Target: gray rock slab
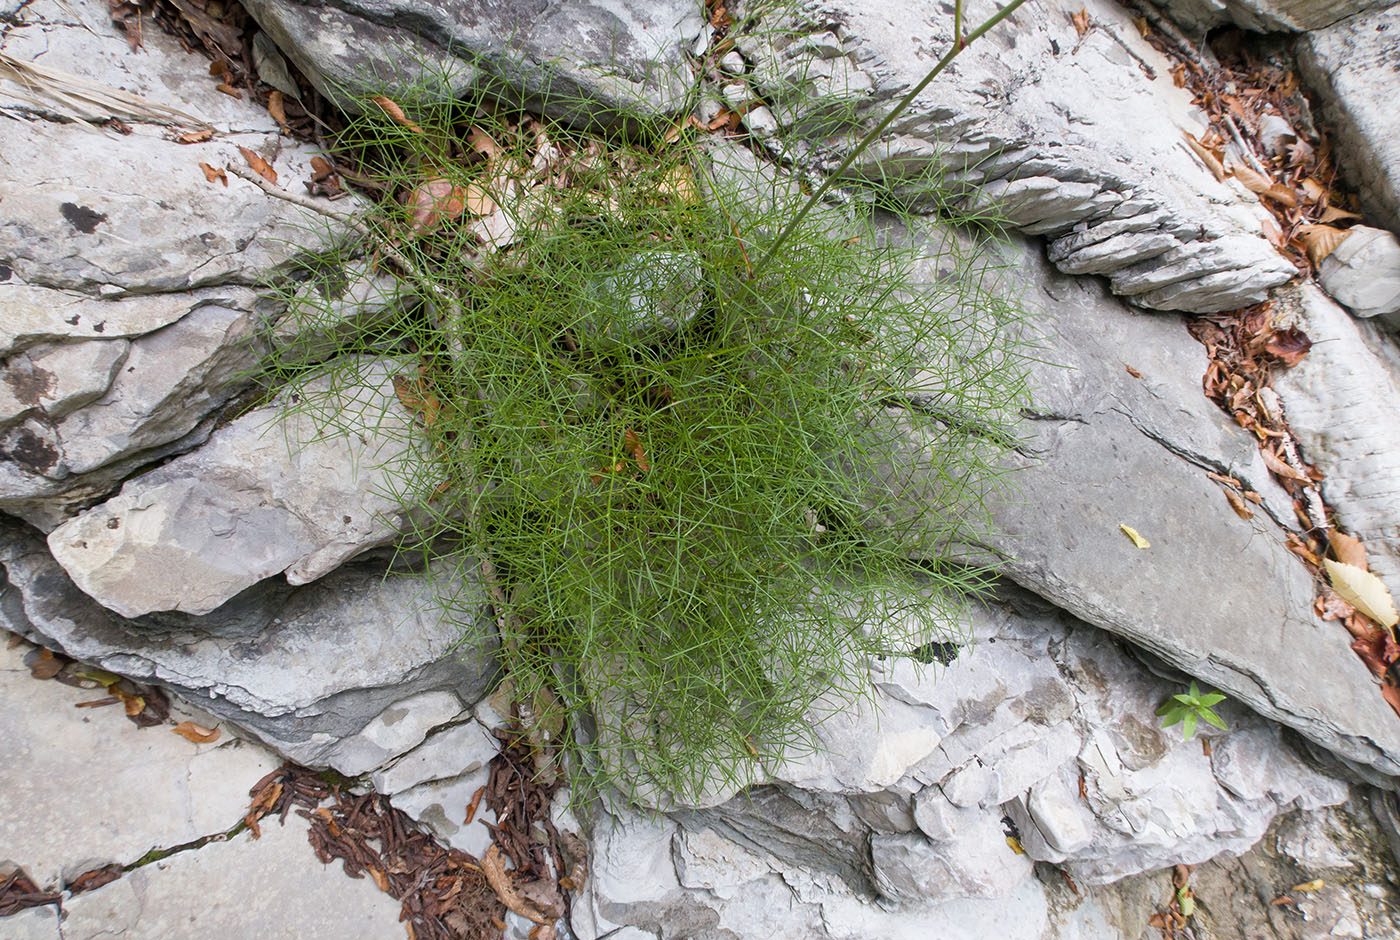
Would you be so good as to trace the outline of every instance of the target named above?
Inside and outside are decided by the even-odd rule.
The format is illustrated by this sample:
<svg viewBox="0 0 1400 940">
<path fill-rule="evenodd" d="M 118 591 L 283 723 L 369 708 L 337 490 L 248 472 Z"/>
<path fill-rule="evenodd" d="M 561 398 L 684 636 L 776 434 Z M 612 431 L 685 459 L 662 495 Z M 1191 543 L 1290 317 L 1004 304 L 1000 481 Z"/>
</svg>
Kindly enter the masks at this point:
<svg viewBox="0 0 1400 940">
<path fill-rule="evenodd" d="M 1400 595 L 1400 358 L 1391 339 L 1369 322 L 1358 322 L 1310 283 L 1280 295 L 1278 317 L 1306 332 L 1314 344 L 1301 363 L 1277 376 L 1274 386 L 1282 398 L 1286 416 L 1300 443 L 1304 457 L 1327 475 L 1321 488 L 1340 525 L 1365 541 L 1370 569 Z"/>
<path fill-rule="evenodd" d="M 306 2 L 283 3 L 253 0 L 246 7 L 279 48 L 333 101 L 417 84 L 430 93 L 462 95 L 478 87 L 503 91 L 508 96 L 545 96 L 555 117 L 612 124 L 628 116 L 654 118 L 681 108 L 691 81 L 684 56 L 701 33 L 701 9 L 684 0 L 601 2 L 594 0 L 534 0 L 524 3 L 449 4 L 432 0 L 369 0 L 332 6 Z"/>
<path fill-rule="evenodd" d="M 0 560 L 8 587 L 0 602 L 0 619 L 12 630 L 39 638 L 73 657 L 140 680 L 159 683 L 242 728 L 291 759 L 312 767 L 330 766 L 341 743 L 401 701 L 429 691 L 471 703 L 480 698 L 494 669 L 488 619 L 460 626 L 443 617 L 428 582 L 411 576 L 387 576 L 382 561 L 350 564 L 314 584 L 293 590 L 284 585 L 255 589 L 213 617 L 126 621 L 94 602 L 70 581 L 37 534 L 10 524 L 0 537 Z M 459 601 L 469 610 L 472 584 L 460 585 Z M 451 572 L 441 570 L 436 585 L 446 588 Z"/>
<path fill-rule="evenodd" d="M 45 905 L 40 907 L 30 908 L 0 920 L 0 926 L 7 940 L 63 940 L 60 930 L 59 910 L 56 906 Z"/>
<path fill-rule="evenodd" d="M 1391 6 L 1354 16 L 1304 35 L 1298 47 L 1299 67 L 1307 84 L 1320 101 L 1321 115 L 1331 128 L 1342 172 L 1359 193 L 1363 209 L 1381 226 L 1400 233 L 1400 138 L 1395 133 L 1394 103 L 1400 90 L 1400 47 L 1395 38 L 1400 29 L 1400 7 Z"/>
<path fill-rule="evenodd" d="M 261 838 L 254 840 L 247 831 L 230 840 L 179 853 L 134 870 L 115 882 L 65 901 L 64 940 L 105 940 L 109 938 L 191 940 L 198 938 L 285 938 L 289 940 L 343 940 L 347 938 L 398 938 L 404 934 L 399 919 L 400 903 L 377 889 L 371 878 L 348 878 L 339 864 L 324 865 L 317 859 L 307 838 L 307 822 L 292 813 L 284 826 L 270 818 L 263 823 Z"/>
<path fill-rule="evenodd" d="M 206 446 L 127 483 L 119 494 L 50 533 L 50 549 L 79 587 L 111 610 L 129 618 L 159 610 L 206 614 L 262 579 L 284 572 L 290 584 L 309 583 L 357 554 L 393 540 L 407 524 L 390 492 L 396 476 L 411 460 L 408 412 L 395 400 L 392 363 L 366 364 L 358 382 L 341 380 L 321 414 L 294 409 L 288 400 L 253 411 L 214 433 Z M 319 426 L 325 420 L 343 421 L 341 411 L 353 414 L 362 431 Z M 322 377 L 298 395 L 331 393 L 333 380 Z"/>
<path fill-rule="evenodd" d="M 975 44 L 919 95 L 884 138 L 856 161 L 853 171 L 896 188 L 919 168 L 939 167 L 948 186 L 966 193 L 969 209 L 999 213 L 1025 232 L 1051 238 L 1051 258 L 1066 271 L 1108 275 L 1115 291 L 1148 308 L 1199 312 L 1225 310 L 1264 299 L 1269 288 L 1290 280 L 1295 272 L 1262 236 L 1264 212 L 1254 197 L 1232 181 L 1219 182 L 1186 146 L 1184 133 L 1203 134 L 1206 117 L 1170 79 L 1170 63 L 1142 39 L 1126 10 L 1113 3 L 1058 0 L 1020 11 Z M 952 41 L 952 15 L 936 2 L 838 0 L 817 17 L 789 11 L 761 16 L 754 35 L 738 41 L 756 67 L 751 77 L 779 120 L 781 145 L 801 157 L 805 143 L 839 153 L 918 82 Z M 980 0 L 964 7 L 968 23 L 980 22 L 996 8 Z M 1080 38 L 1069 16 L 1084 8 L 1095 27 Z"/>
<path fill-rule="evenodd" d="M 1229 23 L 1260 32 L 1317 30 L 1359 12 L 1382 8 L 1391 4 L 1394 0 L 1152 0 L 1174 21 L 1199 35 L 1210 29 Z"/>
<path fill-rule="evenodd" d="M 1353 226 L 1344 240 L 1324 260 L 1318 271 L 1318 280 L 1327 293 L 1361 318 L 1400 313 L 1400 238 L 1388 231 L 1364 226 Z"/>
<path fill-rule="evenodd" d="M 196 745 L 173 733 L 167 725 L 138 729 L 117 708 L 75 709 L 77 703 L 102 697 L 102 690 L 80 690 L 52 681 L 35 680 L 22 663 L 23 649 L 0 650 L 0 701 L 7 719 L 6 733 L 0 737 L 0 789 L 5 795 L 5 811 L 0 816 L 0 859 L 17 863 L 42 887 L 59 885 L 81 873 L 109 863 L 130 864 L 154 849 L 173 847 L 232 828 L 247 810 L 249 788 L 279 763 L 274 754 L 226 735 L 213 744 Z"/>
<path fill-rule="evenodd" d="M 1314 618 L 1312 577 L 1287 551 L 1281 525 L 1262 511 L 1247 521 L 1236 516 L 1206 470 L 1234 475 L 1279 507 L 1253 441 L 1200 393 L 1206 353 L 1178 320 L 1135 313 L 1091 284 L 1054 275 L 1029 249 L 1018 249 L 1016 283 L 1039 285 L 1023 297 L 1035 315 L 1042 342 L 1032 380 L 1036 401 L 1027 420 L 1011 497 L 993 497 L 991 508 L 999 534 L 991 543 L 1007 559 L 1005 571 L 1013 580 L 1086 621 L 1137 644 L 1346 758 L 1393 774 L 1400 770 L 1400 722 L 1381 698 L 1366 669 L 1350 650 L 1348 634 Z M 1119 529 L 1131 525 L 1151 542 L 1141 551 Z M 1275 509 L 1283 525 L 1293 522 Z"/>
</svg>

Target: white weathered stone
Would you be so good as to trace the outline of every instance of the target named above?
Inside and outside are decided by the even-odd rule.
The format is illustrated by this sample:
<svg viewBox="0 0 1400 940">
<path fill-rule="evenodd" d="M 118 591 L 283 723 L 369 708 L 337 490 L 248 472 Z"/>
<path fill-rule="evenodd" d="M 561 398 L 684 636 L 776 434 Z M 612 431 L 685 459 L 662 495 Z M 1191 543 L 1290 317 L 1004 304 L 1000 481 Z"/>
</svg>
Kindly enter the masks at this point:
<svg viewBox="0 0 1400 940">
<path fill-rule="evenodd" d="M 0 923 L 3 927 L 7 940 L 64 940 L 60 927 L 60 912 L 56 905 L 45 905 L 24 910 L 4 918 Z"/>
<path fill-rule="evenodd" d="M 986 766 L 979 760 L 974 760 L 954 773 L 940 784 L 940 788 L 954 806 L 971 807 L 980 805 L 986 799 L 995 795 L 999 787 L 999 781 L 996 770 Z"/>
<path fill-rule="evenodd" d="M 154 849 L 172 847 L 231 829 L 247 810 L 249 788 L 279 763 L 273 754 L 225 734 L 213 744 L 195 745 L 163 725 L 140 729 L 126 719 L 119 708 L 74 710 L 77 703 L 102 698 L 106 691 L 77 689 L 52 681 L 36 681 L 22 664 L 24 649 L 0 648 L 0 702 L 8 719 L 6 733 L 0 737 L 0 792 L 5 792 L 5 812 L 0 813 L 0 859 L 20 865 L 41 888 L 60 885 L 84 872 L 110 863 L 131 864 Z"/>
<path fill-rule="evenodd" d="M 432 734 L 422 743 L 393 763 L 375 772 L 370 778 L 376 790 L 382 793 L 393 795 L 423 783 L 447 779 L 478 772 L 499 752 L 499 743 L 478 721 L 470 720 L 443 729 Z"/>
<path fill-rule="evenodd" d="M 1400 313 L 1400 241 L 1392 232 L 1363 226 L 1353 226 L 1343 240 L 1323 261 L 1318 272 L 1318 281 L 1331 296 L 1358 316 L 1369 317 Z"/>
<path fill-rule="evenodd" d="M 168 937 L 250 937 L 307 940 L 340 940 L 347 937 L 401 937 L 404 928 L 399 922 L 400 902 L 378 890 L 370 878 L 349 879 L 339 863 L 324 865 L 318 861 L 307 839 L 307 822 L 292 813 L 284 826 L 271 817 L 263 822 L 259 840 L 245 832 L 226 842 L 212 843 L 194 851 L 180 852 L 134 870 L 104 887 L 65 899 L 64 940 L 96 940 Z"/>
<path fill-rule="evenodd" d="M 1183 133 L 1201 134 L 1208 123 L 1186 90 L 1173 86 L 1170 62 L 1145 41 L 1123 8 L 1106 0 L 1056 0 L 1012 15 L 1006 24 L 976 42 L 927 88 L 875 146 L 857 159 L 852 172 L 896 185 L 920 167 L 937 164 L 951 185 L 964 187 L 972 210 L 997 210 L 1026 232 L 1051 237 L 1051 259 L 1067 271 L 1091 271 L 1110 276 L 1113 289 L 1144 307 L 1202 312 L 1231 309 L 1264 299 L 1268 289 L 1292 279 L 1295 270 L 1263 237 L 1263 210 L 1252 195 L 1216 180 L 1184 144 Z M 755 38 L 738 39 L 755 67 L 752 78 L 784 128 L 814 136 L 838 151 L 861 137 L 851 130 L 871 125 L 928 72 L 930 51 L 950 48 L 954 19 L 937 2 L 839 2 L 824 4 L 820 16 L 790 11 L 764 14 Z M 993 3 L 978 1 L 964 6 L 967 23 L 979 22 L 997 9 Z M 1070 18 L 1083 7 L 1094 27 L 1081 38 Z M 837 55 L 820 40 L 836 26 L 842 39 Z"/>
<path fill-rule="evenodd" d="M 357 776 L 415 748 L 425 739 L 431 729 L 459 718 L 463 713 L 463 704 L 455 694 L 446 690 L 432 690 L 397 701 L 371 720 L 356 734 L 341 741 L 327 759 L 330 765 L 348 776 Z"/>
<path fill-rule="evenodd" d="M 481 859 L 492 843 L 492 834 L 486 823 L 496 823 L 495 814 L 481 801 L 471 823 L 466 822 L 466 810 L 478 791 L 488 783 L 490 775 L 488 766 L 480 766 L 459 776 L 425 782 L 395 794 L 391 800 L 392 804 L 426 827 L 441 841 Z"/>
<path fill-rule="evenodd" d="M 1373 7 L 1388 7 L 1360 13 L 1301 36 L 1298 52 L 1300 71 L 1320 107 L 1320 116 L 1327 122 L 1343 174 L 1359 194 L 1362 208 L 1384 227 L 1400 233 L 1400 136 L 1396 136 L 1394 106 L 1398 89 L 1395 35 L 1400 28 L 1400 8 L 1392 4 L 1368 3 Z"/>
<path fill-rule="evenodd" d="M 1361 11 L 1383 7 L 1393 0 L 1154 0 L 1174 21 L 1202 35 L 1209 29 L 1228 23 L 1263 32 L 1318 30 Z"/>
<path fill-rule="evenodd" d="M 1329 832 L 1330 813 L 1326 811 L 1314 812 L 1298 812 L 1289 815 L 1278 828 L 1276 843 L 1277 850 L 1304 868 L 1311 870 L 1353 868 L 1357 863 L 1345 854 Z"/>
<path fill-rule="evenodd" d="M 582 122 L 591 116 L 610 125 L 637 116 L 652 118 L 683 106 L 688 87 L 685 55 L 702 32 L 704 21 L 699 8 L 682 0 L 619 5 L 588 1 L 553 7 L 521 7 L 510 4 L 479 6 L 468 15 L 449 5 L 415 0 L 396 0 L 392 4 L 350 3 L 334 8 L 308 3 L 282 3 L 254 0 L 246 6 L 261 27 L 322 94 L 338 102 L 387 80 L 422 84 L 439 93 L 462 98 L 475 88 L 500 92 L 503 74 L 530 91 L 552 88 L 556 93 L 548 109 L 553 116 Z M 410 33 L 398 26 L 406 21 L 417 24 Z"/>
<path fill-rule="evenodd" d="M 1031 860 L 1026 856 L 1017 854 L 1006 841 L 998 816 L 980 812 L 971 826 L 959 828 L 952 841 L 935 843 L 920 834 L 882 834 L 871 837 L 871 851 L 876 884 L 881 896 L 897 900 L 915 900 L 934 903 L 964 898 L 993 898 L 1011 894 L 1023 879 L 1031 877 Z"/>
<path fill-rule="evenodd" d="M 366 364 L 362 383 L 334 386 L 326 414 L 353 408 L 367 431 L 347 432 L 317 427 L 317 415 L 273 405 L 250 412 L 214 434 L 206 446 L 128 483 L 119 495 L 61 526 L 49 536 L 50 549 L 78 586 L 108 608 L 128 618 L 159 610 L 206 614 L 262 579 L 285 571 L 289 584 L 304 584 L 322 576 L 350 557 L 394 539 L 404 525 L 396 501 L 388 494 L 389 482 L 410 452 L 407 439 L 410 416 L 397 401 L 392 384 L 393 364 Z M 329 378 L 313 380 L 322 395 L 332 388 Z"/>
<path fill-rule="evenodd" d="M 110 386 L 117 369 L 125 359 L 130 344 L 122 339 L 110 342 L 89 342 L 32 348 L 6 362 L 3 385 L 0 385 L 0 425 L 34 412 L 52 419 L 59 418 L 97 398 Z"/>
<path fill-rule="evenodd" d="M 707 828 L 694 829 L 684 828 L 675 837 L 674 861 L 679 883 L 686 888 L 710 891 L 720 898 L 730 898 L 750 883 L 769 874 L 772 870 L 767 861 Z"/>
<path fill-rule="evenodd" d="M 1303 457 L 1326 474 L 1321 489 L 1339 524 L 1365 542 L 1369 568 L 1395 593 L 1400 594 L 1400 374 L 1392 343 L 1372 323 L 1356 321 L 1314 286 L 1305 284 L 1280 296 L 1278 323 L 1301 328 L 1314 343 L 1304 359 L 1275 378 L 1274 389 L 1281 395 L 1287 420 L 1299 440 Z"/>
<path fill-rule="evenodd" d="M 0 560 L 8 586 L 0 621 L 11 630 L 38 638 L 80 660 L 144 681 L 162 684 L 255 735 L 291 759 L 308 766 L 325 767 L 336 746 L 398 700 L 425 691 L 449 690 L 471 702 L 482 694 L 494 669 L 489 619 L 462 623 L 450 621 L 433 601 L 430 583 L 407 575 L 387 576 L 383 564 L 348 565 L 314 584 L 294 590 L 281 583 L 265 584 L 214 616 L 177 619 L 167 623 L 183 640 L 177 643 L 155 624 L 121 620 L 78 590 L 49 555 L 42 539 L 13 525 L 0 525 Z M 440 586 L 458 577 L 448 560 L 433 573 Z M 476 587 L 469 582 L 458 587 L 462 603 Z"/>
<path fill-rule="evenodd" d="M 1093 840 L 1093 818 L 1087 807 L 1065 783 L 1063 776 L 1054 776 L 1030 789 L 1027 805 L 1029 817 L 1050 848 L 1067 856 L 1086 848 Z"/>
</svg>

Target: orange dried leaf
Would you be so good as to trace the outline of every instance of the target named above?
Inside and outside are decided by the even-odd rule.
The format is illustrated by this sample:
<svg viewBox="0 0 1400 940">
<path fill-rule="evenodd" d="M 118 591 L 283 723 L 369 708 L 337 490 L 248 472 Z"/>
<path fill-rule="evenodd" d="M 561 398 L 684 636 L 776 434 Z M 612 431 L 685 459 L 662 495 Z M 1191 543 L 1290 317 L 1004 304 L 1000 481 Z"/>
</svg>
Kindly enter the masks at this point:
<svg viewBox="0 0 1400 940">
<path fill-rule="evenodd" d="M 1231 489 L 1226 489 L 1225 492 L 1226 497 L 1232 508 L 1239 517 L 1247 520 L 1252 518 L 1254 514 L 1252 510 L 1238 493 Z"/>
<path fill-rule="evenodd" d="M 1081 10 L 1076 13 L 1071 14 L 1070 19 L 1078 35 L 1082 37 L 1087 33 L 1090 27 L 1090 19 L 1086 7 L 1082 7 Z"/>
<path fill-rule="evenodd" d="M 1347 220 L 1357 220 L 1362 218 L 1359 214 L 1333 206 L 1328 206 L 1324 211 L 1319 220 L 1323 224 Z"/>
<path fill-rule="evenodd" d="M 1298 237 L 1304 247 L 1309 259 L 1314 265 L 1318 265 L 1335 250 L 1351 232 L 1326 225 L 1319 224 L 1300 227 Z"/>
<path fill-rule="evenodd" d="M 1265 193 L 1275 184 L 1273 180 L 1261 173 L 1245 165 L 1236 164 L 1231 167 L 1230 174 L 1252 192 L 1259 194 Z"/>
<path fill-rule="evenodd" d="M 474 127 L 468 134 L 468 144 L 474 151 L 483 155 L 489 162 L 498 157 L 503 151 L 501 145 L 488 133 L 484 129 Z"/>
<path fill-rule="evenodd" d="M 223 93 L 238 100 L 242 100 L 242 96 L 240 92 L 232 86 L 225 82 L 216 86 L 216 91 Z"/>
<path fill-rule="evenodd" d="M 1310 477 L 1293 468 L 1267 448 L 1262 448 L 1260 452 L 1265 464 L 1274 474 L 1282 478 L 1310 484 Z"/>
<path fill-rule="evenodd" d="M 56 658 L 50 649 L 42 649 L 37 657 L 27 664 L 32 676 L 37 679 L 53 679 L 64 667 L 64 662 Z"/>
<path fill-rule="evenodd" d="M 1369 571 L 1367 560 L 1366 550 L 1359 540 L 1334 528 L 1328 532 L 1328 539 L 1334 555 L 1338 561 L 1351 565 L 1363 571 Z"/>
<path fill-rule="evenodd" d="M 245 160 L 256 173 L 268 182 L 276 185 L 278 178 L 277 173 L 265 159 L 255 152 L 245 147 L 239 146 L 238 148 Z"/>
<path fill-rule="evenodd" d="M 210 743 L 218 739 L 221 735 L 221 730 L 217 728 L 208 728 L 190 721 L 184 721 L 171 728 L 173 732 L 196 744 Z"/>
<path fill-rule="evenodd" d="M 1207 167 L 1218 181 L 1223 181 L 1226 175 L 1226 171 L 1218 158 L 1196 138 L 1188 132 L 1183 132 L 1189 147 Z"/>
<path fill-rule="evenodd" d="M 221 182 L 226 187 L 228 186 L 227 173 L 223 168 L 216 168 L 207 163 L 201 161 L 197 164 L 201 169 L 209 182 Z"/>
<path fill-rule="evenodd" d="M 1319 181 L 1312 177 L 1305 177 L 1299 183 L 1307 201 L 1325 205 L 1328 198 L 1328 191 Z"/>
<path fill-rule="evenodd" d="M 413 121 L 408 118 L 400 106 L 391 99 L 383 95 L 377 95 L 370 98 L 393 122 L 420 134 L 424 133 L 423 129 Z"/>
<path fill-rule="evenodd" d="M 463 200 L 467 213 L 476 216 L 485 216 L 494 213 L 498 208 L 494 199 L 488 194 L 486 190 L 477 184 L 473 183 L 466 186 Z"/>
<path fill-rule="evenodd" d="M 188 132 L 178 135 L 175 139 L 177 143 L 184 144 L 191 144 L 203 142 L 210 140 L 215 133 L 213 128 L 207 128 L 203 130 Z"/>
<path fill-rule="evenodd" d="M 371 866 L 367 870 L 381 892 L 390 893 L 390 888 L 387 876 L 384 871 L 376 867 Z"/>
<path fill-rule="evenodd" d="M 287 118 L 286 116 L 282 92 L 278 90 L 273 90 L 269 95 L 267 109 L 269 113 L 279 125 L 285 128 L 287 124 Z"/>
<path fill-rule="evenodd" d="M 1130 365 L 1125 365 L 1126 372 L 1136 378 L 1141 379 L 1143 378 L 1143 374 L 1139 371 Z"/>
<path fill-rule="evenodd" d="M 1260 194 L 1288 208 L 1296 208 L 1298 204 L 1297 195 L 1291 188 L 1281 183 L 1276 183 Z"/>
</svg>

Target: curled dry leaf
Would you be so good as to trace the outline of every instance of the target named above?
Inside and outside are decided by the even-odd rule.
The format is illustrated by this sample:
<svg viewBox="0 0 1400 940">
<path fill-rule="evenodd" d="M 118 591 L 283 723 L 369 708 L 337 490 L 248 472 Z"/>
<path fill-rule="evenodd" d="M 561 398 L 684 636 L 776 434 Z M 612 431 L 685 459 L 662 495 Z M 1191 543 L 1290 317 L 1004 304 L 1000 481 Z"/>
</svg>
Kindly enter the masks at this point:
<svg viewBox="0 0 1400 940">
<path fill-rule="evenodd" d="M 468 145 L 476 152 L 484 156 L 489 162 L 497 158 L 504 151 L 501 146 L 487 131 L 475 126 L 468 134 Z"/>
<path fill-rule="evenodd" d="M 480 860 L 482 872 L 502 903 L 511 911 L 537 924 L 550 924 L 550 918 L 536 909 L 525 900 L 517 890 L 513 880 L 506 870 L 500 847 L 493 843 Z"/>
<path fill-rule="evenodd" d="M 1365 548 L 1359 540 L 1334 528 L 1328 532 L 1328 539 L 1334 555 L 1338 561 L 1352 566 L 1364 571 L 1368 571 L 1367 557 Z"/>
<path fill-rule="evenodd" d="M 1265 351 L 1289 367 L 1294 366 L 1305 357 L 1312 347 L 1312 342 L 1307 334 L 1293 326 L 1282 330 L 1274 331 L 1265 344 Z"/>
<path fill-rule="evenodd" d="M 59 659 L 50 650 L 42 648 L 36 652 L 32 652 L 26 656 L 26 664 L 30 671 L 33 678 L 40 679 L 53 679 L 64 667 L 65 663 Z"/>
<path fill-rule="evenodd" d="M 223 168 L 216 168 L 207 163 L 201 161 L 197 164 L 201 169 L 209 182 L 221 182 L 226 187 L 228 186 L 227 173 Z"/>
<path fill-rule="evenodd" d="M 1300 227 L 1298 237 L 1302 244 L 1310 261 L 1315 265 L 1320 265 L 1323 260 L 1331 254 L 1351 232 L 1327 225 L 1317 224 Z"/>
<path fill-rule="evenodd" d="M 424 133 L 423 129 L 415 122 L 408 118 L 400 106 L 387 96 L 377 95 L 369 99 L 374 103 L 395 123 L 420 134 Z"/>
<path fill-rule="evenodd" d="M 1282 478 L 1310 484 L 1312 480 L 1305 474 L 1293 468 L 1267 448 L 1261 448 L 1260 453 L 1267 467 L 1276 475 Z"/>
<path fill-rule="evenodd" d="M 278 180 L 278 174 L 265 159 L 254 151 L 248 148 L 241 146 L 237 147 L 247 163 L 257 174 L 270 183 L 276 184 Z"/>
<path fill-rule="evenodd" d="M 1235 491 L 1231 489 L 1226 489 L 1225 492 L 1226 497 L 1232 508 L 1239 517 L 1243 519 L 1251 519 L 1255 514 L 1242 497 Z"/>
<path fill-rule="evenodd" d="M 1226 175 L 1226 171 L 1218 158 L 1193 135 L 1188 132 L 1183 132 L 1189 147 L 1207 167 L 1218 181 L 1223 181 Z"/>
<path fill-rule="evenodd" d="M 1324 563 L 1331 583 L 1336 592 L 1359 611 L 1387 628 L 1393 628 L 1400 619 L 1389 591 L 1380 579 L 1366 571 L 1351 564 L 1325 559 Z"/>
<path fill-rule="evenodd" d="M 218 739 L 221 735 L 221 730 L 217 728 L 210 729 L 190 721 L 183 721 L 173 727 L 171 731 L 196 744 L 210 743 Z"/>
<path fill-rule="evenodd" d="M 1319 220 L 1320 222 L 1325 224 L 1339 221 L 1350 220 L 1357 220 L 1362 217 L 1357 213 L 1342 209 L 1335 206 L 1327 206 Z"/>
<path fill-rule="evenodd" d="M 1081 7 L 1081 10 L 1076 13 L 1071 14 L 1070 19 L 1078 35 L 1082 37 L 1087 33 L 1091 25 L 1087 7 Z"/>
<path fill-rule="evenodd" d="M 242 100 L 242 96 L 240 92 L 232 86 L 225 82 L 216 86 L 216 91 L 220 92 L 238 100 Z"/>
<path fill-rule="evenodd" d="M 1259 194 L 1265 193 L 1274 185 L 1274 181 L 1265 175 L 1243 164 L 1233 164 L 1230 169 L 1230 174 L 1252 192 Z"/>
<path fill-rule="evenodd" d="M 214 134 L 214 128 L 207 128 L 200 130 L 183 133 L 175 137 L 176 142 L 182 144 L 191 144 L 203 142 L 210 140 Z"/>
<path fill-rule="evenodd" d="M 1319 181 L 1312 177 L 1306 177 L 1298 183 L 1304 194 L 1306 201 L 1323 205 L 1327 204 L 1328 196 L 1328 191 Z"/>
<path fill-rule="evenodd" d="M 1329 588 L 1323 587 L 1314 602 L 1314 611 L 1321 620 L 1328 621 L 1345 619 L 1355 613 L 1355 608 L 1343 599 L 1334 591 Z"/>
</svg>

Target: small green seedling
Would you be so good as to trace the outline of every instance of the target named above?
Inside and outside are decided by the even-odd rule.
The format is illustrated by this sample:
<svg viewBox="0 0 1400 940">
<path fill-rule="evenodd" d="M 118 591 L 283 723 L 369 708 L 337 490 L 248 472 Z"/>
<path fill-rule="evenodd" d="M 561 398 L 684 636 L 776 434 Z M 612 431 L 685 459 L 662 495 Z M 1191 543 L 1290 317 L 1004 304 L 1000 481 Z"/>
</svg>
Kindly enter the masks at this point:
<svg viewBox="0 0 1400 940">
<path fill-rule="evenodd" d="M 1213 710 L 1214 706 L 1225 700 L 1226 696 L 1218 692 L 1202 695 L 1196 682 L 1192 681 L 1187 693 L 1174 695 L 1161 706 L 1155 713 L 1163 719 L 1163 729 L 1181 721 L 1185 740 L 1190 740 L 1194 735 L 1199 720 L 1223 730 L 1228 730 L 1227 725 Z"/>
</svg>

